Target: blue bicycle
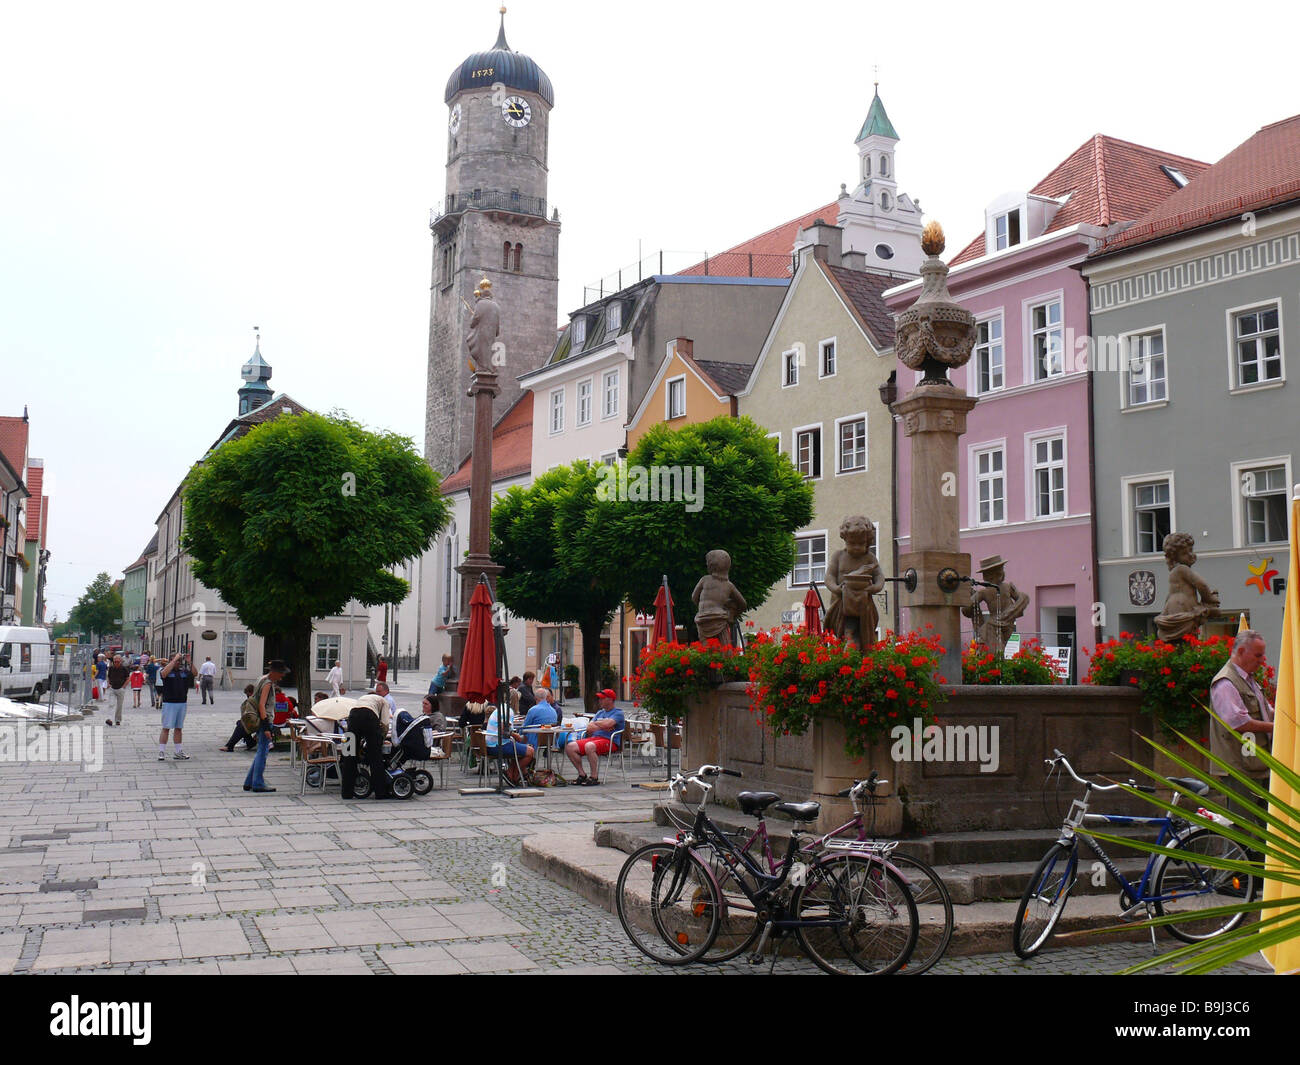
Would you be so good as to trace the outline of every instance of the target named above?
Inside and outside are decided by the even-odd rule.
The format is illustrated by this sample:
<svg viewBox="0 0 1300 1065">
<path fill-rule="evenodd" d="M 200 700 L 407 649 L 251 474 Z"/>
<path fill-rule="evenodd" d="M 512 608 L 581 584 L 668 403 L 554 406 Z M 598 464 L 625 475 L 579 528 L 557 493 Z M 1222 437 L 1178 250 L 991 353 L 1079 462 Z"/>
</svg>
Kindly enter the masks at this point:
<svg viewBox="0 0 1300 1065">
<path fill-rule="evenodd" d="M 1082 840 L 1119 884 L 1122 920 L 1144 909 L 1148 916 L 1189 913 L 1251 899 L 1257 882 L 1254 876 L 1208 867 L 1202 859 L 1211 857 L 1249 864 L 1251 858 L 1242 846 L 1209 828 L 1195 827 L 1169 814 L 1159 817 L 1107 815 L 1087 813 L 1090 792 L 1115 790 L 1120 784 L 1102 785 L 1080 777 L 1059 750 L 1054 750 L 1055 757 L 1046 761 L 1050 776 L 1062 769 L 1085 789 L 1082 799 L 1075 800 L 1063 822 L 1060 837 L 1043 857 L 1020 901 L 1013 926 L 1013 947 L 1021 958 L 1029 959 L 1049 941 L 1062 915 L 1076 879 L 1079 843 L 1076 828 L 1087 822 L 1115 825 L 1149 825 L 1160 829 L 1156 844 L 1181 852 L 1179 856 L 1151 854 L 1139 882 L 1130 883 L 1098 843 L 1086 835 Z M 1166 926 L 1173 936 L 1188 942 L 1200 942 L 1240 925 L 1246 914 L 1238 913 L 1185 921 Z M 1181 789 L 1203 796 L 1210 788 L 1193 778 L 1168 778 L 1175 789 L 1170 805 L 1177 805 Z M 1129 786 L 1152 793 L 1157 789 L 1129 781 Z"/>
</svg>

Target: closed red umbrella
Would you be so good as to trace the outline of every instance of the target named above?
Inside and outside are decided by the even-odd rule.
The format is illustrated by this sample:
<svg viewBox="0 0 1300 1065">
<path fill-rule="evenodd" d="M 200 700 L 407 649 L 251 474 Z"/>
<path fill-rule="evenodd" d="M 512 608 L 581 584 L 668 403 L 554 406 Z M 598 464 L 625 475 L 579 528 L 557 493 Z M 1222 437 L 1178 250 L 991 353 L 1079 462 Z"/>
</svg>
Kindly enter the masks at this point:
<svg viewBox="0 0 1300 1065">
<path fill-rule="evenodd" d="M 675 621 L 673 613 L 673 602 L 665 574 L 655 600 L 655 618 L 654 625 L 649 641 L 649 646 L 653 647 L 663 640 L 675 641 Z"/>
<path fill-rule="evenodd" d="M 500 681 L 497 670 L 497 651 L 492 620 L 492 600 L 486 581 L 481 577 L 470 599 L 470 615 L 457 690 L 470 702 L 496 702 Z"/>
<path fill-rule="evenodd" d="M 822 605 L 819 594 L 814 586 L 810 586 L 803 602 L 805 617 L 805 627 L 807 632 L 820 634 L 823 630 L 821 612 Z"/>
</svg>

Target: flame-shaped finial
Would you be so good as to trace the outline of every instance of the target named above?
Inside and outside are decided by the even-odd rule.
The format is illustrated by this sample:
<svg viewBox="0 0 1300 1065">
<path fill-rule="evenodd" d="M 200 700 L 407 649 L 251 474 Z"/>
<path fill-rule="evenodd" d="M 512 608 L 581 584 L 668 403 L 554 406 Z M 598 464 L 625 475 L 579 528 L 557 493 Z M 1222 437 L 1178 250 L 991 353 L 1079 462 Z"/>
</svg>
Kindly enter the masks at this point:
<svg viewBox="0 0 1300 1065">
<path fill-rule="evenodd" d="M 921 238 L 921 245 L 924 252 L 930 256 L 938 256 L 944 251 L 946 244 L 945 236 L 942 228 L 938 221 L 930 220 L 923 227 Z"/>
</svg>

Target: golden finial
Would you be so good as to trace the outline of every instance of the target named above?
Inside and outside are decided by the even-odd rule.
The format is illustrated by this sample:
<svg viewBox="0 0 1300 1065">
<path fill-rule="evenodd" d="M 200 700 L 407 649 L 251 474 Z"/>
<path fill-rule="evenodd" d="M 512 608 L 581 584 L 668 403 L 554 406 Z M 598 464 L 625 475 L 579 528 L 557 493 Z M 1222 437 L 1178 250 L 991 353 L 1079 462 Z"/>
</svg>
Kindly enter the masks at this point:
<svg viewBox="0 0 1300 1065">
<path fill-rule="evenodd" d="M 504 3 L 500 6 L 500 14 L 503 15 L 507 13 L 507 9 Z"/>
<path fill-rule="evenodd" d="M 923 227 L 921 238 L 921 245 L 924 252 L 930 256 L 937 256 L 941 254 L 946 246 L 945 235 L 939 222 L 935 220 L 929 220 Z"/>
</svg>

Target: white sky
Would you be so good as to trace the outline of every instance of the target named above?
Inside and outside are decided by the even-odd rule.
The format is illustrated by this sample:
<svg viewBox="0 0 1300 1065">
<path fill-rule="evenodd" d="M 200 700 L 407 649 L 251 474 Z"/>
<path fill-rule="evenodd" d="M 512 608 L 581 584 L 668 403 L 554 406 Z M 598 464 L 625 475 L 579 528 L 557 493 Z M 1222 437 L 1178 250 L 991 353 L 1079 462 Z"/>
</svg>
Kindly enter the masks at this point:
<svg viewBox="0 0 1300 1065">
<path fill-rule="evenodd" d="M 39 2 L 0 1 L 0 414 L 32 413 L 31 454 L 44 458 L 51 502 L 49 611 L 63 617 L 98 570 L 118 577 L 144 546 L 173 487 L 235 412 L 239 373 L 259 324 L 274 386 L 321 412 L 340 406 L 365 423 L 401 431 L 422 447 L 431 254 L 428 213 L 445 195 L 445 81 L 463 58 L 494 43 L 499 0 L 344 3 Z M 537 60 L 555 84 L 549 199 L 561 211 L 561 313 L 581 305 L 583 285 L 660 248 L 713 253 L 833 199 L 857 169 L 853 141 L 870 101 L 873 64 L 879 64 L 882 96 L 900 137 L 898 184 L 946 226 L 951 254 L 981 228 L 983 205 L 1004 190 L 1031 185 L 1097 131 L 1213 162 L 1262 126 L 1299 111 L 1294 52 L 1300 21 L 1293 4 L 1236 3 L 1231 10 L 1122 3 L 868 5 L 850 0 L 606 2 L 510 0 L 508 42 Z"/>
</svg>

